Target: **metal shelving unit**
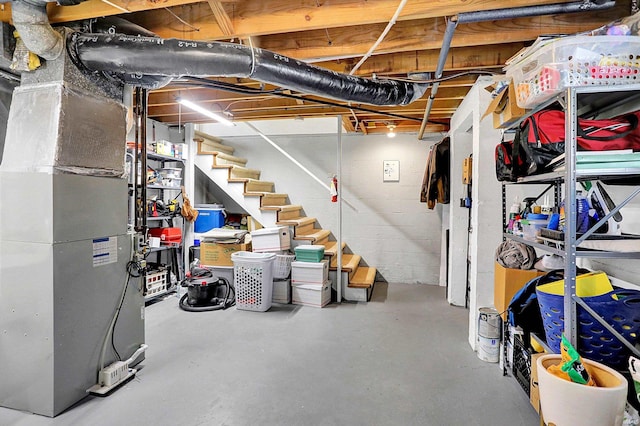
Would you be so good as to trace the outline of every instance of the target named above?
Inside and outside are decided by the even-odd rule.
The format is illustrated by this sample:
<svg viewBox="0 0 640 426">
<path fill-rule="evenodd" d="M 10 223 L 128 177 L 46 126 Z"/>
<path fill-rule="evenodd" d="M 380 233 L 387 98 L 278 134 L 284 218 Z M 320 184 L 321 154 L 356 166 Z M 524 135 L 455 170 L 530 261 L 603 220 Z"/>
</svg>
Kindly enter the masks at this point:
<svg viewBox="0 0 640 426">
<path fill-rule="evenodd" d="M 603 218 L 582 236 L 576 236 L 576 185 L 578 181 L 595 180 L 605 181 L 609 179 L 635 176 L 640 177 L 640 170 L 609 171 L 604 175 L 576 169 L 576 164 L 578 117 L 606 116 L 618 113 L 630 99 L 637 103 L 640 96 L 640 86 L 634 85 L 613 86 L 592 86 L 567 88 L 564 93 L 547 102 L 543 106 L 548 106 L 557 101 L 565 108 L 565 165 L 563 171 L 549 173 L 521 178 L 513 184 L 534 184 L 547 183 L 554 184 L 558 187 L 562 186 L 565 200 L 565 217 L 564 240 L 554 248 L 547 243 L 539 243 L 527 240 L 512 234 L 505 233 L 503 238 L 509 238 L 564 257 L 564 301 L 565 335 L 574 346 L 578 348 L 577 313 L 577 305 L 583 307 L 604 327 L 610 331 L 614 331 L 609 324 L 587 306 L 576 294 L 576 259 L 579 257 L 640 259 L 640 252 L 613 252 L 578 249 L 579 244 L 589 237 L 602 224 L 633 198 L 640 193 L 640 187 L 608 215 Z M 617 333 L 612 333 L 636 355 L 640 357 L 640 352 L 630 343 Z M 503 217 L 506 217 L 505 191 L 503 185 Z"/>
<path fill-rule="evenodd" d="M 169 244 L 158 247 L 148 248 L 147 255 L 155 254 L 156 263 L 160 264 L 163 257 L 168 265 L 168 270 L 174 274 L 179 282 L 183 277 L 183 269 L 181 264 L 182 258 L 182 243 L 178 244 Z M 153 152 L 146 152 L 146 159 L 157 162 L 163 166 L 165 163 L 172 162 L 184 164 L 184 160 L 176 157 L 160 154 Z M 144 226 L 149 222 L 153 222 L 153 226 L 160 226 L 163 222 L 170 226 L 174 226 L 174 219 L 182 217 L 180 216 L 162 215 L 160 216 L 146 216 Z M 155 287 L 151 293 L 145 295 L 145 302 L 173 291 L 170 281 L 170 275 L 167 274 L 164 290 Z M 155 191 L 159 194 L 159 198 L 165 201 L 165 191 L 180 191 L 180 187 L 175 187 L 158 184 L 147 184 L 145 189 Z M 145 170 L 139 180 L 146 181 L 146 171 Z M 148 274 L 153 277 L 158 271 L 151 271 Z M 133 150 L 128 150 L 129 154 L 133 156 Z M 147 274 L 145 274 L 143 279 L 147 280 Z M 148 287 L 145 283 L 145 294 Z M 146 203 L 143 211 L 146 211 Z M 130 187 L 134 183 L 130 182 Z"/>
</svg>

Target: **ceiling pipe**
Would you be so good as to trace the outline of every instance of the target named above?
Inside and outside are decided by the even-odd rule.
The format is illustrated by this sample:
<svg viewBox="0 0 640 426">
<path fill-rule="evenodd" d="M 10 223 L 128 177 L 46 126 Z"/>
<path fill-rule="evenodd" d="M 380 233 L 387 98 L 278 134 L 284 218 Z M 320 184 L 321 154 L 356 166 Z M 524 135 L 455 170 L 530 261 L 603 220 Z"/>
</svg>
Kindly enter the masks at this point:
<svg viewBox="0 0 640 426">
<path fill-rule="evenodd" d="M 450 48 L 453 35 L 458 24 L 463 23 L 471 23 L 498 20 L 511 19 L 535 16 L 606 10 L 615 6 L 616 0 L 586 0 L 579 2 L 509 8 L 460 13 L 448 20 L 435 74 L 436 79 L 441 78 L 448 53 Z M 432 86 L 418 136 L 419 141 L 423 138 L 424 134 L 438 89 L 439 83 L 437 82 Z"/>
<path fill-rule="evenodd" d="M 163 39 L 148 35 L 100 34 L 82 34 L 75 32 L 69 37 L 67 46 L 70 55 L 79 68 L 91 71 L 101 71 L 123 82 L 146 88 L 157 88 L 170 82 L 172 78 L 184 76 L 204 76 L 245 77 L 297 91 L 345 101 L 379 105 L 406 105 L 422 97 L 427 86 L 423 84 L 388 80 L 371 80 L 340 73 L 318 67 L 262 49 L 221 42 L 198 42 L 189 40 Z M 12 9 L 14 23 L 28 49 L 39 56 L 49 60 L 57 58 L 62 52 L 65 44 L 61 34 L 52 28 L 48 20 L 46 9 L 47 0 L 15 0 Z M 58 4 L 65 5 L 77 4 L 85 0 L 58 0 Z M 117 24 L 113 29 L 117 31 Z"/>
<path fill-rule="evenodd" d="M 107 71 L 119 75 L 162 76 L 175 78 L 184 76 L 201 77 L 219 76 L 248 78 L 288 89 L 342 101 L 380 105 L 406 105 L 422 97 L 426 88 L 426 84 L 391 80 L 372 80 L 340 73 L 312 65 L 265 50 L 231 43 L 207 42 L 114 34 L 86 34 L 74 33 L 67 39 L 67 47 L 72 57 L 80 66 L 92 71 Z"/>
<path fill-rule="evenodd" d="M 24 0 L 17 0 L 12 3 L 12 16 L 13 24 L 28 50 L 47 60 L 53 60 L 60 56 L 64 48 L 64 43 L 62 35 L 51 27 L 48 18 L 46 8 L 47 1 L 35 0 L 26 1 Z"/>
</svg>

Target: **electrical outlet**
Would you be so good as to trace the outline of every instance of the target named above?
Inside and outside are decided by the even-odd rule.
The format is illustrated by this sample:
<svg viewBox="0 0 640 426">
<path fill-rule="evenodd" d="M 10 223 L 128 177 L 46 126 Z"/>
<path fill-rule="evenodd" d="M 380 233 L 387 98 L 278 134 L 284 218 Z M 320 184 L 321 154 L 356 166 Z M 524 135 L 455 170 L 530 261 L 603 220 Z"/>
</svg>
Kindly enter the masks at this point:
<svg viewBox="0 0 640 426">
<path fill-rule="evenodd" d="M 138 253 L 139 253 L 143 252 L 146 247 L 146 245 L 144 235 L 138 233 L 134 235 L 134 251 Z"/>
<path fill-rule="evenodd" d="M 127 376 L 128 370 L 128 362 L 118 361 L 111 364 L 100 371 L 99 378 L 99 384 L 103 386 L 112 386 L 116 384 L 122 380 Z"/>
</svg>

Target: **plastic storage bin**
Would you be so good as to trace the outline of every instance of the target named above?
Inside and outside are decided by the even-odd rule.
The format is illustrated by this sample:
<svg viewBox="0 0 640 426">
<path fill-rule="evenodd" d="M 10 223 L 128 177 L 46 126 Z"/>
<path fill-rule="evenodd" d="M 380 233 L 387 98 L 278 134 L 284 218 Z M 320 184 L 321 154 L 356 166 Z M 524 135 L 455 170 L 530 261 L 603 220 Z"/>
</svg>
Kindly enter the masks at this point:
<svg viewBox="0 0 640 426">
<path fill-rule="evenodd" d="M 523 231 L 523 238 L 530 241 L 536 241 L 540 234 L 540 229 L 546 228 L 549 222 L 548 215 L 544 214 L 529 214 L 526 219 L 522 219 L 521 223 Z"/>
<path fill-rule="evenodd" d="M 256 253 L 244 251 L 231 253 L 231 258 L 234 265 L 234 277 L 236 296 L 236 309 L 258 311 L 263 312 L 268 310 L 271 306 L 272 301 L 273 281 L 273 265 L 276 255 L 271 253 Z"/>
<path fill-rule="evenodd" d="M 224 206 L 213 204 L 204 204 L 195 206 L 199 213 L 194 224 L 194 233 L 203 233 L 215 228 L 220 228 L 224 226 L 225 222 Z"/>
<path fill-rule="evenodd" d="M 182 175 L 182 169 L 180 168 L 174 168 L 166 167 L 161 169 L 160 173 L 163 179 L 181 179 Z"/>
<path fill-rule="evenodd" d="M 301 305 L 317 307 L 324 307 L 331 301 L 331 281 L 326 281 L 321 284 L 292 284 L 292 303 Z"/>
<path fill-rule="evenodd" d="M 323 259 L 324 255 L 324 251 L 325 247 L 321 245 L 301 245 L 294 248 L 296 259 L 296 261 L 307 262 L 319 262 Z"/>
<path fill-rule="evenodd" d="M 328 279 L 329 263 L 326 259 L 319 262 L 306 262 L 294 261 L 291 265 L 291 280 L 292 284 L 322 284 Z"/>
<path fill-rule="evenodd" d="M 281 226 L 277 227 L 264 228 L 251 232 L 252 244 L 254 252 L 273 252 L 287 250 L 290 248 L 290 234 L 288 226 Z"/>
<path fill-rule="evenodd" d="M 504 68 L 507 76 L 513 79 L 516 91 L 517 105 L 522 108 L 533 108 L 569 87 L 596 85 L 615 85 L 640 83 L 640 58 L 637 54 L 640 49 L 640 37 L 632 36 L 575 36 L 555 39 L 540 47 L 518 61 Z"/>
</svg>

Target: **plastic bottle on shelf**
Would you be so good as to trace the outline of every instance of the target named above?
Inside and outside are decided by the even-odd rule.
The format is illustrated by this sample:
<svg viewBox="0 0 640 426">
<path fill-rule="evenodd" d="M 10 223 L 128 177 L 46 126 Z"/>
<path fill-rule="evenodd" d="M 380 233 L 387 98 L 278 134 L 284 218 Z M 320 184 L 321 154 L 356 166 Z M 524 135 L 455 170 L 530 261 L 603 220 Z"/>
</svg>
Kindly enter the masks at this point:
<svg viewBox="0 0 640 426">
<path fill-rule="evenodd" d="M 509 216 L 509 220 L 507 228 L 507 232 L 509 233 L 513 233 L 514 229 L 515 222 L 518 215 L 520 214 L 521 210 L 521 206 L 519 202 L 517 197 L 515 197 L 514 202 L 511 207 L 510 209 Z"/>
<path fill-rule="evenodd" d="M 579 189 L 576 193 L 576 209 L 577 213 L 576 230 L 577 233 L 585 233 L 589 228 L 589 206 L 588 201 L 582 192 Z"/>
</svg>

